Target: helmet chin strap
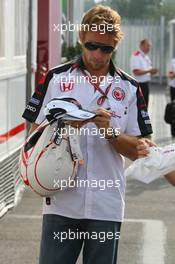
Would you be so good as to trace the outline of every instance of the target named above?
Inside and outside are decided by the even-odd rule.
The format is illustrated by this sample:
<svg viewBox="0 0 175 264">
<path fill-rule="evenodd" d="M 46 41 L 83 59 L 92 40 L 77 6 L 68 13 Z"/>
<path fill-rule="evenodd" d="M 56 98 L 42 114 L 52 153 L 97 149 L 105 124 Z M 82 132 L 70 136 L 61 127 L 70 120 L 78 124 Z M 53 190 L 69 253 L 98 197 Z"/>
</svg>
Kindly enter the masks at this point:
<svg viewBox="0 0 175 264">
<path fill-rule="evenodd" d="M 71 152 L 73 161 L 80 162 L 78 163 L 82 165 L 84 162 L 82 152 L 80 148 L 79 139 L 80 138 L 76 135 L 69 135 L 69 139 L 70 147 Z"/>
</svg>

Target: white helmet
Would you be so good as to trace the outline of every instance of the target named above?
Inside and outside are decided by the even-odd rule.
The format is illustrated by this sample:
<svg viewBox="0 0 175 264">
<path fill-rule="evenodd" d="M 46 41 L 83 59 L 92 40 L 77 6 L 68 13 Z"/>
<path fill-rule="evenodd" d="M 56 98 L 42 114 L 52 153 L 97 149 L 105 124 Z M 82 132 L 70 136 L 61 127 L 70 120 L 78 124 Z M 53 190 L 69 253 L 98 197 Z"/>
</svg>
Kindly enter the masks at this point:
<svg viewBox="0 0 175 264">
<path fill-rule="evenodd" d="M 20 154 L 19 163 L 19 168 L 20 174 L 25 184 L 29 186 L 37 193 L 42 196 L 49 196 L 53 195 L 57 192 L 71 186 L 75 177 L 76 176 L 79 164 L 83 164 L 83 159 L 79 144 L 79 137 L 76 133 L 73 135 L 69 135 L 68 132 L 69 131 L 68 126 L 64 124 L 63 120 L 63 115 L 56 115 L 58 119 L 55 119 L 56 109 L 51 107 L 51 102 L 47 105 L 46 112 L 46 116 L 53 122 L 49 122 L 46 120 L 29 136 L 21 150 Z M 60 105 L 58 104 L 59 100 L 57 100 L 57 109 L 59 113 L 60 109 L 65 110 L 66 118 L 67 120 L 68 116 L 68 106 L 66 104 L 67 110 L 63 108 L 62 101 L 60 99 Z M 94 117 L 95 114 L 90 113 L 89 119 L 90 118 Z M 55 98 L 52 102 L 55 106 Z M 86 110 L 79 110 L 84 112 L 85 115 Z M 64 135 L 62 132 L 62 128 L 64 128 Z M 74 104 L 68 103 L 72 106 Z"/>
</svg>

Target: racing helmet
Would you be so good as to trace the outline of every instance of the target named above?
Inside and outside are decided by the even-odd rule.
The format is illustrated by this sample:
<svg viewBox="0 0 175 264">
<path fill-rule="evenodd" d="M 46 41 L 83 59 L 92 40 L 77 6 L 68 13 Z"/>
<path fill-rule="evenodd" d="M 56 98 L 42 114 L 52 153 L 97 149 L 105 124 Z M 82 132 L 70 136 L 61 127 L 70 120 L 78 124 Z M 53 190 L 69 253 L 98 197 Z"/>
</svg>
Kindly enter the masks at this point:
<svg viewBox="0 0 175 264">
<path fill-rule="evenodd" d="M 63 105 L 63 99 L 55 98 L 48 103 L 45 110 L 46 120 L 28 137 L 21 150 L 19 160 L 19 172 L 24 184 L 30 187 L 38 194 L 45 197 L 50 196 L 71 186 L 76 176 L 79 165 L 83 163 L 83 158 L 79 143 L 79 136 L 75 128 L 75 133 L 69 135 L 69 126 L 65 124 L 65 120 L 86 120 L 95 116 L 95 113 L 89 112 L 85 110 L 81 110 L 78 105 L 66 100 L 64 103 L 69 103 Z"/>
</svg>

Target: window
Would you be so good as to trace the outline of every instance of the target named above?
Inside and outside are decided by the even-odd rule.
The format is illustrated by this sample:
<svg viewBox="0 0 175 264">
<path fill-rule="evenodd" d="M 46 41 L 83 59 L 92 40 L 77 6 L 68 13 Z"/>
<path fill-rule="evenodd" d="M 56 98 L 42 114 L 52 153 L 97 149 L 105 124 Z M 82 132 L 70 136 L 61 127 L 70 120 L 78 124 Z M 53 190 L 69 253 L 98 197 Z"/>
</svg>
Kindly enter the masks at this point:
<svg viewBox="0 0 175 264">
<path fill-rule="evenodd" d="M 4 27 L 5 29 L 4 20 L 4 0 L 0 0 L 0 26 L 1 24 L 0 29 L 0 58 L 5 56 L 5 36 Z"/>
<path fill-rule="evenodd" d="M 26 51 L 27 47 L 28 25 L 28 10 L 29 0 L 0 0 L 0 79 L 8 77 L 15 74 L 16 72 L 21 73 L 26 72 Z"/>
<path fill-rule="evenodd" d="M 28 31 L 27 27 L 28 15 L 28 9 L 26 8 L 28 4 L 28 0 L 16 0 L 15 3 L 15 42 L 15 54 L 13 55 L 18 56 L 24 55 L 26 54 L 27 36 Z"/>
</svg>

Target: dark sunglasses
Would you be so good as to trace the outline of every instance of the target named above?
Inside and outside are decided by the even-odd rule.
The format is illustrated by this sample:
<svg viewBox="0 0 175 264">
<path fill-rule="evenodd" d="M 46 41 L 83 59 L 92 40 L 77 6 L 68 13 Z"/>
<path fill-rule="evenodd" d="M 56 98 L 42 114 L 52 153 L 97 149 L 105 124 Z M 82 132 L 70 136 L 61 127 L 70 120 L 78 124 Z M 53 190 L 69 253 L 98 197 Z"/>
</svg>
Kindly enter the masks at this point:
<svg viewBox="0 0 175 264">
<path fill-rule="evenodd" d="M 95 42 L 86 42 L 84 45 L 86 49 L 90 50 L 91 51 L 97 50 L 99 47 L 103 53 L 108 53 L 106 54 L 113 52 L 114 48 L 114 47 L 108 45 L 93 43 Z"/>
</svg>

